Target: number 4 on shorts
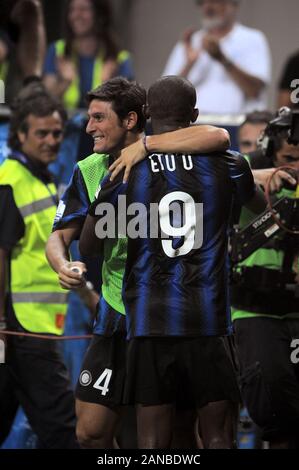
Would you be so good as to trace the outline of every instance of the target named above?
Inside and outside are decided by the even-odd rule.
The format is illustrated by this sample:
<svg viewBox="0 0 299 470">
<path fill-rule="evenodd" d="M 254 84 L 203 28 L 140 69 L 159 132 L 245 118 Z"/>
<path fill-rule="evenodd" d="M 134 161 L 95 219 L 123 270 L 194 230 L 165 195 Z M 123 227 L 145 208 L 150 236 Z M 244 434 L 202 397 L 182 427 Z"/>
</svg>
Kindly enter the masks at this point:
<svg viewBox="0 0 299 470">
<path fill-rule="evenodd" d="M 109 391 L 108 387 L 111 379 L 112 374 L 112 370 L 106 368 L 103 372 L 99 377 L 93 386 L 93 388 L 100 390 L 102 395 L 105 396 Z M 103 385 L 100 384 L 104 383 L 103 384 Z"/>
</svg>

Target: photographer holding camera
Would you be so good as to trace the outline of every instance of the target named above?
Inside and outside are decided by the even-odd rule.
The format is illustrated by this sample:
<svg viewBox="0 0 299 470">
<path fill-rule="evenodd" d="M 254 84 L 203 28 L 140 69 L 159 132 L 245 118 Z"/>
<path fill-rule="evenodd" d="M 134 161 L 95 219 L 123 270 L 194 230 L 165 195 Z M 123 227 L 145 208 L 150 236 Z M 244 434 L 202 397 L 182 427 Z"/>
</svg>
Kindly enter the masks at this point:
<svg viewBox="0 0 299 470">
<path fill-rule="evenodd" d="M 293 340 L 299 338 L 299 320 L 298 271 L 299 239 L 298 235 L 282 232 L 282 235 L 275 236 L 236 267 L 238 281 L 232 287 L 233 316 L 238 356 L 240 361 L 242 394 L 246 406 L 253 421 L 261 428 L 263 439 L 268 440 L 271 448 L 299 448 L 299 364 L 292 363 L 291 356 L 293 351 L 291 344 Z M 275 168 L 287 165 L 295 170 L 291 177 L 283 170 L 270 187 L 273 198 L 278 199 L 283 196 L 295 197 L 296 183 L 295 177 L 299 169 L 299 146 L 289 144 L 283 127 L 278 126 L 271 140 L 269 160 L 264 156 L 248 155 L 251 165 L 257 175 L 261 174 L 261 185 L 272 174 Z M 242 209 L 240 225 L 244 227 L 254 218 L 248 210 Z M 265 166 L 274 167 L 267 170 Z"/>
</svg>

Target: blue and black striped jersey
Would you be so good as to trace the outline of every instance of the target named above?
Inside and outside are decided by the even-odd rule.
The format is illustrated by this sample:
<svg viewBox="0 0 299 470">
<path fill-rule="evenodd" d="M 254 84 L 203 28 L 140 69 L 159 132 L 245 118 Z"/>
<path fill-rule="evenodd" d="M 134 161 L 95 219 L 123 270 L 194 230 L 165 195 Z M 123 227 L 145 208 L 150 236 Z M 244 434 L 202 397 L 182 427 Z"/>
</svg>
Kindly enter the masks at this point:
<svg viewBox="0 0 299 470">
<path fill-rule="evenodd" d="M 123 290 L 123 298 L 126 308 L 128 338 L 144 336 L 184 336 L 225 335 L 231 333 L 230 305 L 228 287 L 228 231 L 232 204 L 235 196 L 242 205 L 253 197 L 255 190 L 253 178 L 248 164 L 242 156 L 235 152 L 226 152 L 225 154 L 192 156 L 178 155 L 153 154 L 133 168 L 128 184 L 123 184 L 120 177 L 111 183 L 107 180 L 100 191 L 98 202 L 111 202 L 116 208 L 120 199 L 126 196 L 128 252 Z"/>
<path fill-rule="evenodd" d="M 59 202 L 53 226 L 53 231 L 63 228 L 71 221 L 76 220 L 81 221 L 83 227 L 86 216 L 87 216 L 90 203 L 88 196 L 88 192 L 83 178 L 80 169 L 76 163 L 72 176 L 66 189 Z"/>
</svg>

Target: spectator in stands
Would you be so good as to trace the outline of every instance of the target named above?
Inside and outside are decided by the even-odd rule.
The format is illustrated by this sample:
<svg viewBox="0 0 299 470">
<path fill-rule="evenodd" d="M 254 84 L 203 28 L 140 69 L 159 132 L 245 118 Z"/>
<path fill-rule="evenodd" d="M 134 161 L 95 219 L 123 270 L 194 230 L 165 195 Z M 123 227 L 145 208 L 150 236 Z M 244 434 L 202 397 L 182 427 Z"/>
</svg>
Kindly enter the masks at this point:
<svg viewBox="0 0 299 470">
<path fill-rule="evenodd" d="M 289 57 L 284 67 L 281 78 L 279 84 L 278 106 L 280 107 L 283 106 L 294 107 L 298 108 L 299 104 L 299 51 L 298 51 L 290 57 Z"/>
<path fill-rule="evenodd" d="M 45 29 L 42 9 L 40 0 L 18 0 L 2 11 L 1 6 L 1 15 L 3 14 L 6 26 L 11 21 L 16 27 L 16 43 L 11 39 L 9 34 L 3 30 L 0 31 L 0 79 L 4 81 L 5 85 L 5 103 L 8 104 L 11 102 L 23 85 L 23 80 L 33 76 L 41 76 L 45 53 L 46 43 Z"/>
<path fill-rule="evenodd" d="M 271 78 L 271 64 L 270 53 L 267 41 L 262 32 L 237 23 L 237 16 L 239 0 L 196 0 L 199 5 L 202 22 L 202 29 L 198 31 L 188 30 L 183 34 L 183 38 L 174 48 L 169 58 L 163 75 L 180 75 L 189 79 L 195 87 L 198 95 L 198 106 L 201 113 L 214 113 L 218 114 L 229 113 L 235 114 L 266 108 L 266 88 Z"/>
<path fill-rule="evenodd" d="M 112 21 L 111 9 L 108 0 L 69 0 L 66 9 L 66 15 L 65 36 L 49 46 L 44 67 L 44 82 L 48 89 L 58 97 L 62 99 L 66 108 L 71 109 L 85 107 L 85 95 L 90 89 L 100 85 L 104 81 L 116 75 L 124 76 L 130 80 L 134 78 L 131 60 L 128 52 L 120 49 L 114 38 L 111 25 Z"/>
</svg>

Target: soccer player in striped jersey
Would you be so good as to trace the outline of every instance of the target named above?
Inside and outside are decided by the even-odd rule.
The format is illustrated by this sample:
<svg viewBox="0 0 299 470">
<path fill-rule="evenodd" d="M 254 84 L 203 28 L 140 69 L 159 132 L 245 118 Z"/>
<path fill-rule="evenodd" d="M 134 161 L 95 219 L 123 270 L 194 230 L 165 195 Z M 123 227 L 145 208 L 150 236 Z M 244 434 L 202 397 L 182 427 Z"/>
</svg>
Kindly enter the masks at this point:
<svg viewBox="0 0 299 470">
<path fill-rule="evenodd" d="M 133 168 L 128 184 L 123 184 L 121 175 L 112 183 L 107 179 L 101 185 L 99 196 L 90 209 L 92 215 L 102 212 L 101 204 L 109 202 L 122 208 L 117 214 L 118 225 L 122 225 L 123 208 L 129 215 L 126 221 L 126 234 L 128 238 L 128 252 L 124 282 L 123 297 L 126 307 L 128 340 L 126 402 L 138 404 L 138 430 L 139 446 L 165 448 L 170 445 L 174 406 L 180 390 L 184 390 L 186 402 L 191 401 L 197 405 L 201 431 L 205 447 L 214 448 L 232 447 L 233 433 L 227 432 L 226 419 L 239 396 L 235 373 L 228 350 L 229 344 L 227 338 L 232 332 L 228 291 L 228 255 L 227 251 L 229 222 L 233 199 L 237 197 L 241 203 L 260 211 L 265 207 L 265 200 L 255 187 L 249 166 L 240 154 L 228 152 L 221 154 L 189 155 L 153 154 Z M 148 96 L 148 109 L 155 135 L 189 126 L 197 117 L 195 89 L 187 80 L 179 77 L 163 77 L 150 88 Z M 98 220 L 97 235 L 104 238 L 104 225 L 113 232 L 114 214 L 112 208 L 104 220 Z M 119 199 L 126 196 L 125 207 Z"/>
<path fill-rule="evenodd" d="M 94 154 L 79 162 L 75 167 L 73 177 L 59 205 L 53 232 L 48 242 L 47 255 L 52 267 L 58 274 L 61 285 L 67 289 L 76 289 L 82 285 L 82 274 L 86 269 L 85 265 L 77 261 L 70 261 L 68 251 L 71 242 L 79 237 L 90 205 L 100 182 L 108 172 L 109 162 L 119 157 L 123 148 L 133 149 L 139 158 L 146 156 L 140 133 L 143 129 L 144 123 L 142 108 L 145 103 L 145 91 L 138 85 L 116 76 L 89 94 L 89 119 L 87 131 L 94 139 Z M 84 362 L 77 389 L 77 413 L 78 417 L 77 432 L 81 446 L 91 448 L 107 448 L 111 447 L 123 399 L 126 336 L 125 323 L 125 310 L 121 297 L 122 280 L 126 257 L 126 240 L 107 240 L 100 250 L 104 257 L 102 272 L 103 283 L 97 318 L 93 332 L 93 339 Z M 195 144 L 203 150 L 226 148 L 229 140 L 226 131 L 209 126 L 198 126 L 193 129 L 186 129 L 172 134 L 172 142 L 168 136 L 153 136 L 153 144 L 157 150 L 191 151 Z M 88 244 L 91 254 L 99 254 L 92 246 Z M 71 270 L 75 266 L 80 267 L 81 274 Z"/>
</svg>

